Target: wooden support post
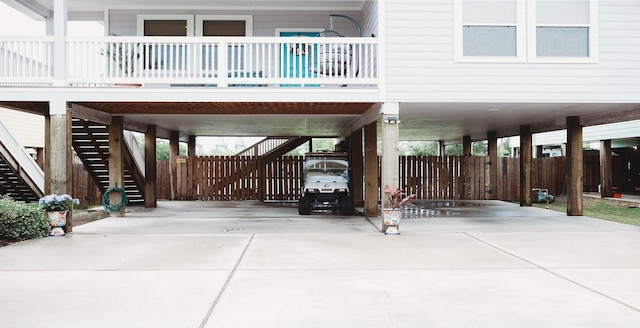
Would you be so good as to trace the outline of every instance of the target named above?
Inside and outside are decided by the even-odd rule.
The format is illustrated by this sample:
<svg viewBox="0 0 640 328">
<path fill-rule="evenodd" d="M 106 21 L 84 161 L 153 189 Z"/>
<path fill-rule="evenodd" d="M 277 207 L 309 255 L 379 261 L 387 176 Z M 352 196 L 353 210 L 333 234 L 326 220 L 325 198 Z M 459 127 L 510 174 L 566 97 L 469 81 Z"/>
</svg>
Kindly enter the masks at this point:
<svg viewBox="0 0 640 328">
<path fill-rule="evenodd" d="M 438 156 L 445 156 L 446 154 L 445 148 L 445 144 L 444 140 L 438 140 Z"/>
<path fill-rule="evenodd" d="M 377 135 L 377 122 L 372 122 L 364 127 L 364 154 L 365 186 L 364 213 L 365 217 L 378 217 L 378 199 L 379 194 L 378 175 Z"/>
<path fill-rule="evenodd" d="M 179 156 L 179 131 L 171 131 L 169 148 L 170 178 L 171 200 L 175 200 L 177 191 L 177 156 Z"/>
<path fill-rule="evenodd" d="M 532 206 L 532 188 L 531 184 L 532 178 L 532 133 L 529 125 L 521 125 L 520 128 L 520 206 Z"/>
<path fill-rule="evenodd" d="M 471 136 L 467 135 L 463 136 L 463 156 L 471 156 L 472 154 L 472 147 Z"/>
<path fill-rule="evenodd" d="M 351 192 L 355 206 L 363 206 L 364 202 L 363 195 L 363 182 L 364 178 L 363 167 L 363 160 L 362 129 L 358 129 L 352 133 L 350 138 L 351 144 L 350 158 L 351 160 L 351 177 L 350 181 L 351 185 Z"/>
<path fill-rule="evenodd" d="M 72 166 L 71 125 L 71 114 L 66 107 L 66 102 L 50 102 L 50 112 L 60 113 L 62 114 L 51 114 L 45 120 L 45 147 L 48 147 L 45 151 L 45 194 L 69 194 L 73 196 Z M 64 231 L 68 233 L 73 231 L 73 225 L 72 210 L 67 215 Z"/>
<path fill-rule="evenodd" d="M 490 163 L 489 172 L 489 189 L 487 198 L 493 200 L 497 199 L 498 191 L 498 150 L 497 135 L 495 131 L 490 131 L 487 133 L 488 143 L 488 154 Z"/>
<path fill-rule="evenodd" d="M 611 139 L 607 140 L 600 140 L 600 178 L 601 176 L 600 188 L 601 198 L 609 197 L 613 197 L 612 184 L 612 162 L 611 143 Z"/>
<path fill-rule="evenodd" d="M 157 163 L 156 156 L 156 144 L 157 130 L 156 125 L 148 125 L 145 134 L 145 179 L 144 194 L 145 200 L 144 198 L 145 207 L 150 207 L 154 208 L 157 207 L 157 199 L 156 190 L 157 180 L 156 167 Z"/>
<path fill-rule="evenodd" d="M 124 181 L 124 168 L 123 145 L 123 116 L 114 116 L 109 127 L 109 187 L 112 188 L 116 187 L 125 190 Z M 110 204 L 118 204 L 122 201 L 120 193 L 112 192 L 109 196 Z M 111 214 L 111 216 L 118 217 L 123 217 L 125 214 L 124 206 L 120 211 Z"/>
<path fill-rule="evenodd" d="M 189 134 L 188 139 L 187 156 L 196 156 L 196 136 L 194 135 L 190 135 Z"/>
<path fill-rule="evenodd" d="M 572 216 L 579 216 L 583 215 L 583 203 L 582 199 L 583 195 L 583 145 L 582 128 L 580 124 L 580 118 L 577 116 L 567 117 L 567 163 L 566 167 L 567 171 L 567 215 Z"/>
</svg>

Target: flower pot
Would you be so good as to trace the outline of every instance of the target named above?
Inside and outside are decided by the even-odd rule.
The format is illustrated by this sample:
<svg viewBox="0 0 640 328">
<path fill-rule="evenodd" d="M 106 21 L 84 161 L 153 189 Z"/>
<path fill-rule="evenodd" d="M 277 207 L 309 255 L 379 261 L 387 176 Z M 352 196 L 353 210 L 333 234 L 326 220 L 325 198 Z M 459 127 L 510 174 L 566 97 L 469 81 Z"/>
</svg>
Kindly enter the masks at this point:
<svg viewBox="0 0 640 328">
<path fill-rule="evenodd" d="M 402 211 L 398 208 L 392 209 L 382 209 L 383 217 L 383 223 L 385 228 L 385 234 L 396 235 L 400 234 L 399 230 L 399 226 L 401 219 Z"/>
<path fill-rule="evenodd" d="M 47 217 L 49 221 L 49 225 L 52 227 L 51 231 L 49 235 L 52 236 L 64 236 L 65 234 L 63 228 L 66 224 L 66 216 L 68 211 L 66 210 L 64 211 L 46 211 Z"/>
</svg>

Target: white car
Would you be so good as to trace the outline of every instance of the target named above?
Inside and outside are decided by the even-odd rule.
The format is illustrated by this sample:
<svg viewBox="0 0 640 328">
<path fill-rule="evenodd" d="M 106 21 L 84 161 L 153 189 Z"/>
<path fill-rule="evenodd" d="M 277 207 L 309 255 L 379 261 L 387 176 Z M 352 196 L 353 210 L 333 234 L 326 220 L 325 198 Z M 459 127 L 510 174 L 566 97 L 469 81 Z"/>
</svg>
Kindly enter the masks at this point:
<svg viewBox="0 0 640 328">
<path fill-rule="evenodd" d="M 299 214 L 304 215 L 310 215 L 313 208 L 320 205 L 338 207 L 342 215 L 352 215 L 354 211 L 353 199 L 349 194 L 349 170 L 348 157 L 346 153 L 309 153 L 305 156 L 303 188 L 301 197 L 298 204 Z"/>
</svg>

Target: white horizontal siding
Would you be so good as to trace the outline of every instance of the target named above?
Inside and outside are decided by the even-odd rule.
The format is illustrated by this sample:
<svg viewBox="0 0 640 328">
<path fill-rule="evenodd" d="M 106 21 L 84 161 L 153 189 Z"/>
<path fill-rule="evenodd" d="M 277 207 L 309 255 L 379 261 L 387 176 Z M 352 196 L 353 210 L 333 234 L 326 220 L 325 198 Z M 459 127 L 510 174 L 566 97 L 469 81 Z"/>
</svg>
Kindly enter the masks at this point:
<svg viewBox="0 0 640 328">
<path fill-rule="evenodd" d="M 236 10 L 220 11 L 203 10 L 197 11 L 185 10 L 179 11 L 171 10 L 173 11 L 154 10 L 134 11 L 114 10 L 110 12 L 110 33 L 114 33 L 121 36 L 136 36 L 137 15 L 252 15 L 254 28 L 253 36 L 275 36 L 275 28 L 324 28 L 328 29 L 330 26 L 330 13 L 349 15 L 362 25 L 361 13 L 353 11 L 345 12 L 317 11 L 240 11 Z M 346 36 L 357 36 L 357 30 L 351 22 L 343 18 L 335 17 L 333 20 L 333 29 Z"/>
<path fill-rule="evenodd" d="M 583 128 L 583 140 L 586 142 L 593 142 L 610 139 L 614 140 L 616 139 L 637 138 L 640 130 L 640 120 L 636 120 L 634 121 L 630 121 L 592 126 Z M 533 139 L 534 145 L 549 145 L 566 143 L 566 130 L 559 130 L 544 133 L 534 134 Z"/>
<path fill-rule="evenodd" d="M 0 120 L 14 137 L 19 144 L 25 147 L 44 148 L 44 117 L 42 116 L 18 111 L 0 107 Z"/>
<path fill-rule="evenodd" d="M 599 63 L 567 64 L 518 63 L 464 63 L 454 62 L 454 20 L 452 0 L 395 0 L 386 2 L 386 97 L 388 101 L 409 102 L 432 101 L 499 101 L 590 102 L 640 102 L 640 18 L 640 0 L 619 1 L 599 0 Z"/>
</svg>

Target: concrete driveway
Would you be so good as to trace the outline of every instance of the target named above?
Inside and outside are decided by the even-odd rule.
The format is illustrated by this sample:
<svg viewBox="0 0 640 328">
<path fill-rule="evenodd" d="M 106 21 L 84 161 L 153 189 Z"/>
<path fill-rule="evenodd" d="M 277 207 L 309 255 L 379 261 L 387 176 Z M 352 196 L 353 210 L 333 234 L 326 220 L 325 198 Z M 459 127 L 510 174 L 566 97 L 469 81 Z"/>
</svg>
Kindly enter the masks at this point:
<svg viewBox="0 0 640 328">
<path fill-rule="evenodd" d="M 359 216 L 345 217 L 322 212 L 300 217 L 295 206 L 266 205 L 255 202 L 159 202 L 158 209 L 140 209 L 129 212 L 125 218 L 110 218 L 80 226 L 69 236 L 28 241 L 0 248 L 0 327 L 405 327 L 640 327 L 640 228 L 583 217 L 568 217 L 562 213 L 499 202 L 425 203 L 407 212 L 398 236 L 385 236 L 379 232 L 380 218 L 369 220 Z"/>
</svg>

